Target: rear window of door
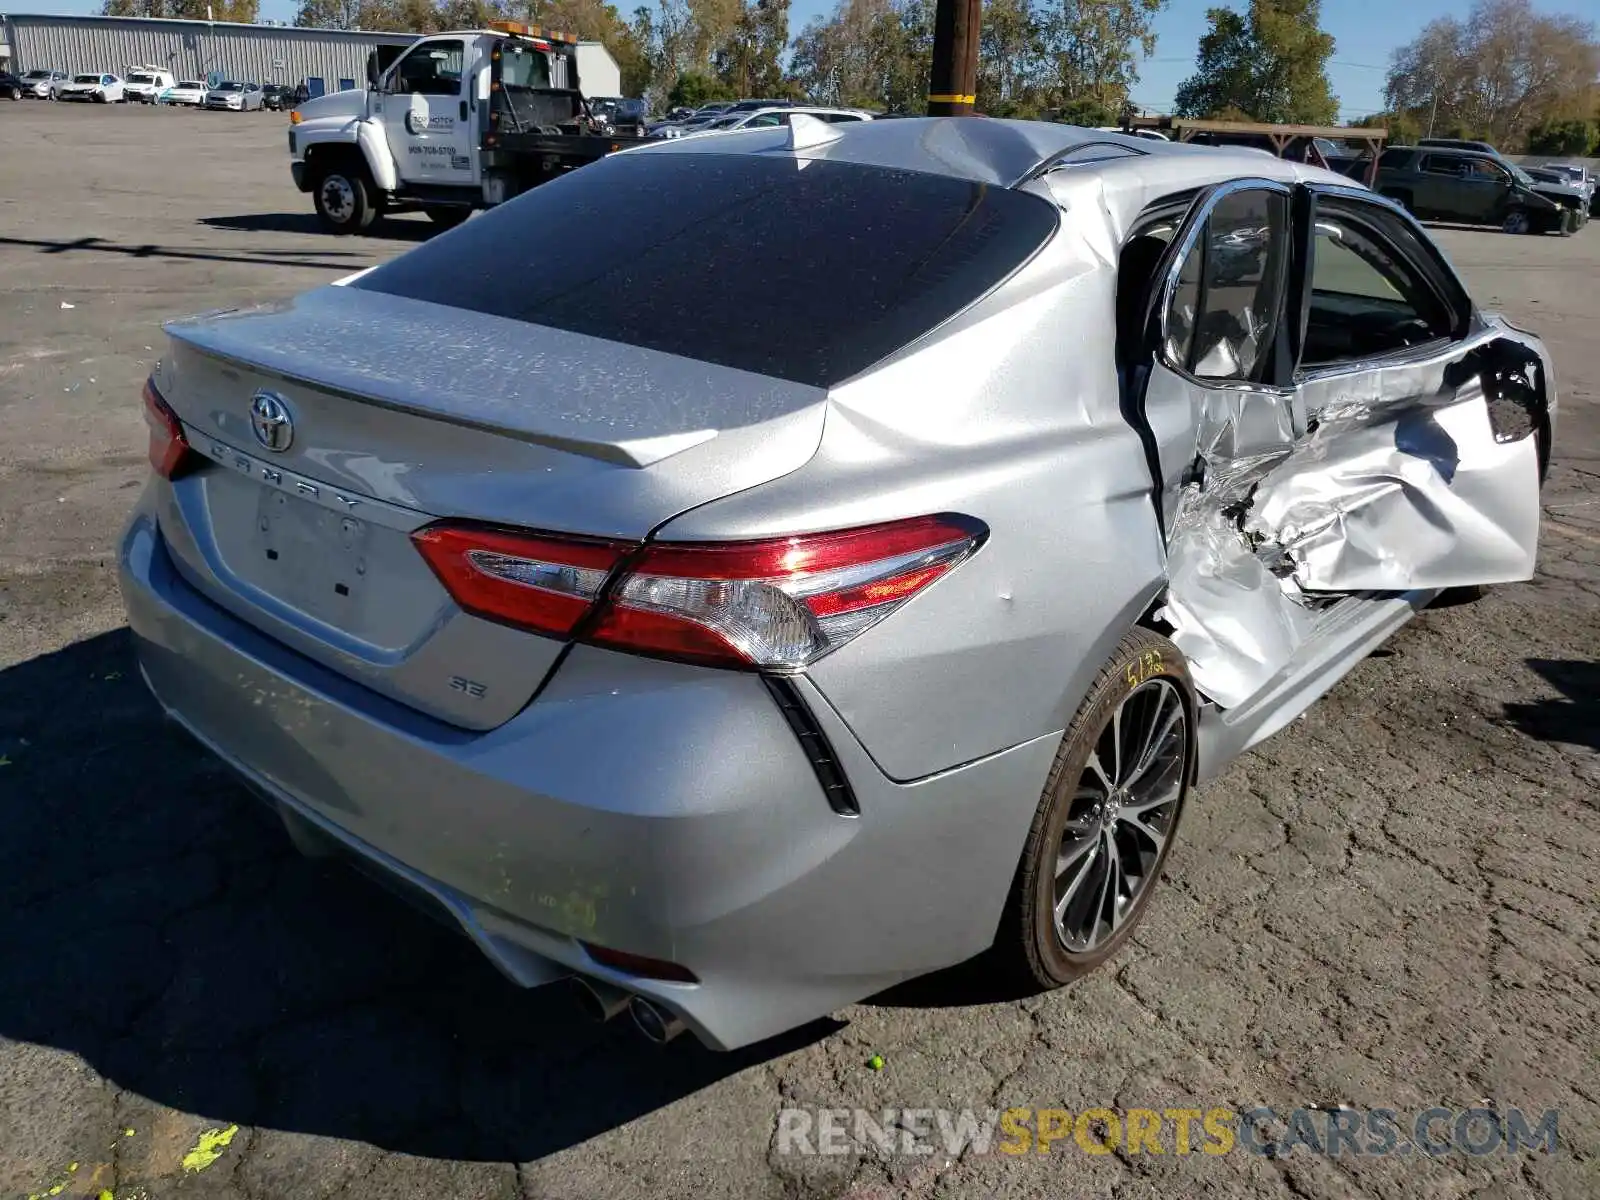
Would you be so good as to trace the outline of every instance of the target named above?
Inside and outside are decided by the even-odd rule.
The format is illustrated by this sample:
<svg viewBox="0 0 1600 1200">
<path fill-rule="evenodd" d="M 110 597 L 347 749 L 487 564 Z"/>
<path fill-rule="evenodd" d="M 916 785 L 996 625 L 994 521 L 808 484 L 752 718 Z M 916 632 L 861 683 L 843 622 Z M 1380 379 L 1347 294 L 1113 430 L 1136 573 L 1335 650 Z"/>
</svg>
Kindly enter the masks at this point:
<svg viewBox="0 0 1600 1200">
<path fill-rule="evenodd" d="M 810 161 L 799 171 L 794 159 L 738 154 L 646 152 L 605 158 L 532 191 L 380 267 L 351 286 L 589 335 L 816 386 L 828 386 L 860 372 L 981 298 L 1035 253 L 1059 227 L 1058 209 L 1040 197 L 948 177 L 829 161 Z M 727 316 L 707 318 L 708 303 Z"/>
<path fill-rule="evenodd" d="M 1169 365 L 1203 382 L 1260 382 L 1270 378 L 1283 305 L 1291 227 L 1287 194 L 1253 186 L 1225 194 L 1215 202 L 1187 248 L 1164 318 L 1163 351 Z"/>
</svg>

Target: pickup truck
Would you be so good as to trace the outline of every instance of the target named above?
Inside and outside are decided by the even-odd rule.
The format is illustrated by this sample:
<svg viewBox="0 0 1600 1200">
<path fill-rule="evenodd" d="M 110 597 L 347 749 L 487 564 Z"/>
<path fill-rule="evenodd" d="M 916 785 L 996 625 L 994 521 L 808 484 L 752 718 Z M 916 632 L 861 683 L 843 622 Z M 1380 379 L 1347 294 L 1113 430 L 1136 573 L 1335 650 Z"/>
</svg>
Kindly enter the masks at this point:
<svg viewBox="0 0 1600 1200">
<path fill-rule="evenodd" d="M 575 39 L 506 21 L 487 29 L 431 34 L 403 47 L 380 47 L 367 59 L 368 88 L 343 91 L 306 101 L 292 112 L 288 138 L 293 180 L 301 192 L 308 193 L 325 228 L 340 235 L 364 231 L 384 212 L 421 211 L 442 227 L 457 225 L 475 209 L 497 205 L 558 175 L 646 140 L 607 134 L 580 90 Z"/>
</svg>

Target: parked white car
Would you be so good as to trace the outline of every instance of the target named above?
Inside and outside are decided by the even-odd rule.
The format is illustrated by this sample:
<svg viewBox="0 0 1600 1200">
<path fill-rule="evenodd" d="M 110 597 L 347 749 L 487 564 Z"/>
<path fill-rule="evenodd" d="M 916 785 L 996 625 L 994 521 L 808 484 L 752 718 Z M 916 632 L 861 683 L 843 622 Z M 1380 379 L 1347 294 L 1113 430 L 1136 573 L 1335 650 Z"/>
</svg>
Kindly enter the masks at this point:
<svg viewBox="0 0 1600 1200">
<path fill-rule="evenodd" d="M 730 113 L 713 121 L 708 125 L 693 132 L 718 132 L 788 125 L 792 116 L 802 114 L 827 123 L 843 123 L 873 120 L 873 114 L 864 110 L 822 107 L 794 106 L 774 106 L 765 108 Z"/>
<path fill-rule="evenodd" d="M 70 81 L 70 76 L 62 71 L 46 69 L 34 69 L 25 73 L 22 78 L 27 94 L 35 98 L 54 100 L 63 86 Z"/>
<path fill-rule="evenodd" d="M 208 91 L 205 96 L 203 107 L 210 109 L 241 111 L 260 110 L 263 105 L 263 95 L 260 84 L 234 81 L 224 81 Z"/>
<path fill-rule="evenodd" d="M 155 103 L 163 92 L 175 85 L 176 81 L 171 73 L 159 68 L 146 66 L 130 69 L 124 80 L 124 96 L 127 101 L 149 104 Z"/>
<path fill-rule="evenodd" d="M 120 76 L 110 73 L 93 74 L 85 73 L 72 76 L 71 80 L 57 88 L 58 99 L 106 103 L 121 103 L 125 100 L 124 83 Z"/>
<path fill-rule="evenodd" d="M 187 80 L 178 82 L 158 96 L 158 102 L 175 105 L 199 107 L 203 104 L 208 91 L 205 81 Z"/>
</svg>

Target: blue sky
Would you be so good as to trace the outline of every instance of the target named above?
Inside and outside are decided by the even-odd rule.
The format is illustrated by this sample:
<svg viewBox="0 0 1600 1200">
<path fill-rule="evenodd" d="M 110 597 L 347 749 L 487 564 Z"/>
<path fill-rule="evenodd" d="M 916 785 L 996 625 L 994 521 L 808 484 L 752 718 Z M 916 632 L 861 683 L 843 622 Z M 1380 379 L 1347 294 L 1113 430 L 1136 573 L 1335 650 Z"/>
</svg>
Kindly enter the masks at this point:
<svg viewBox="0 0 1600 1200">
<path fill-rule="evenodd" d="M 1465 15 L 1469 0 L 1324 0 L 1323 25 L 1338 41 L 1329 73 L 1344 119 L 1353 119 L 1381 109 L 1385 67 L 1392 49 L 1411 40 L 1430 19 L 1447 14 Z M 1159 40 L 1153 55 L 1143 65 L 1132 99 L 1146 107 L 1168 110 L 1178 85 L 1192 72 L 1198 40 L 1205 28 L 1205 10 L 1219 0 L 1174 0 L 1155 22 Z M 12 0 L 15 12 L 88 13 L 100 10 L 95 0 Z M 1535 0 L 1535 6 L 1543 11 L 1571 13 L 1600 22 L 1600 0 Z M 835 0 L 792 0 L 791 29 L 796 32 L 814 17 L 832 9 Z M 291 18 L 297 6 L 294 0 L 262 0 L 261 17 L 274 20 Z M 635 6 L 635 0 L 613 0 L 626 12 Z"/>
</svg>

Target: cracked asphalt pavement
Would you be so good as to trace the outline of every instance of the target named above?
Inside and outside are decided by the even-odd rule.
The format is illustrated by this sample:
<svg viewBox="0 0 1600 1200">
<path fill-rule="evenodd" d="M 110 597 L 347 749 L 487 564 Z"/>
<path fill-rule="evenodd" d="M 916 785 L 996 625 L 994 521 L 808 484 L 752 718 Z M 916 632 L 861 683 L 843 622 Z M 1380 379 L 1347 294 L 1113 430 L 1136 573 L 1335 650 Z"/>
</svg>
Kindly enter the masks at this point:
<svg viewBox="0 0 1600 1200">
<path fill-rule="evenodd" d="M 109 559 L 117 530 L 146 470 L 138 395 L 165 317 L 284 296 L 394 255 L 429 232 L 419 217 L 390 221 L 383 235 L 342 241 L 315 232 L 308 201 L 289 185 L 282 116 L 20 104 L 0 109 L 0 160 L 13 166 L 0 211 L 0 1196 L 181 1197 L 739 1197 L 881 1196 L 1582 1197 L 1600 1196 L 1600 401 L 1600 228 L 1566 239 L 1447 229 L 1437 234 L 1482 302 L 1545 336 L 1557 362 L 1562 409 L 1537 578 L 1422 615 L 1289 729 L 1197 793 L 1150 916 L 1120 961 L 1048 997 L 997 999 L 974 968 L 853 1007 L 781 1041 L 719 1056 L 683 1039 L 658 1050 L 621 1022 L 589 1026 L 560 986 L 524 994 L 502 980 L 459 939 L 341 868 L 304 860 L 229 776 L 161 720 L 132 662 Z M 1560 1109 L 1557 1153 L 1426 1158 L 1081 1153 L 964 1156 L 784 1155 L 774 1134 L 782 1107 L 1299 1107 L 1340 1104 L 1418 1111 L 1432 1106 Z"/>
</svg>

